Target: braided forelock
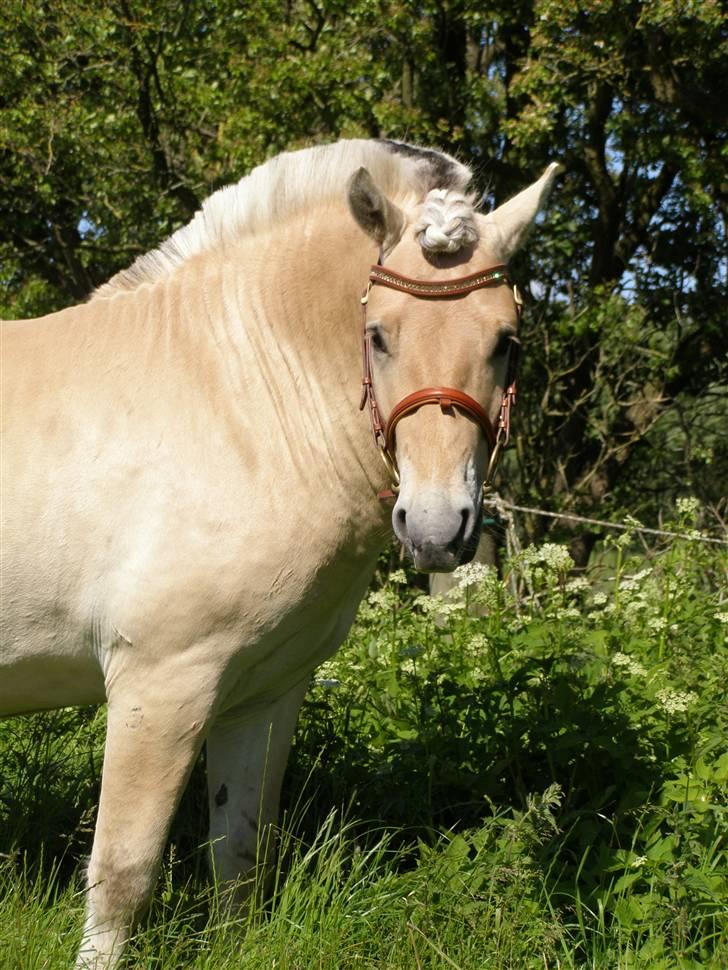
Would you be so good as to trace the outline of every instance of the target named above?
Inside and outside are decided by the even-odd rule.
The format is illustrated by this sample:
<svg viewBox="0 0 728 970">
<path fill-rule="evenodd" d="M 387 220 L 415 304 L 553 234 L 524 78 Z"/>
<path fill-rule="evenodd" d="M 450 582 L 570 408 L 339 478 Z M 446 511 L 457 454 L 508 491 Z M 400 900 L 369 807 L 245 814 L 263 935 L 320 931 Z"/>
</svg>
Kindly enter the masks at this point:
<svg viewBox="0 0 728 970">
<path fill-rule="evenodd" d="M 423 203 L 420 215 L 415 227 L 415 235 L 422 248 L 429 252 L 456 252 L 466 246 L 474 244 L 478 239 L 473 197 L 457 190 L 433 189 L 427 195 Z"/>
</svg>

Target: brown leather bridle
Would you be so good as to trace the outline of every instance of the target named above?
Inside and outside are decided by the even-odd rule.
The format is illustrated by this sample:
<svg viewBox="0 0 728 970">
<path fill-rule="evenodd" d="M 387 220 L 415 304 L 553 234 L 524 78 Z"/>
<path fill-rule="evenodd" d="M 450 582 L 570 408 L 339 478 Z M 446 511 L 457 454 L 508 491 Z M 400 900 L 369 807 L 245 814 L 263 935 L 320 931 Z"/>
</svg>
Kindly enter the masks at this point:
<svg viewBox="0 0 728 970">
<path fill-rule="evenodd" d="M 372 367 L 372 334 L 367 332 L 366 313 L 370 290 L 373 285 L 382 285 L 423 299 L 444 299 L 463 296 L 477 289 L 504 284 L 512 285 L 518 313 L 520 317 L 522 302 L 517 286 L 513 285 L 505 265 L 500 265 L 463 277 L 443 282 L 416 280 L 397 273 L 379 264 L 371 267 L 366 290 L 361 300 L 364 318 L 362 391 L 360 410 L 369 405 L 370 422 L 375 443 L 392 480 L 391 488 L 378 493 L 381 499 L 393 498 L 399 490 L 399 472 L 395 455 L 395 428 L 402 418 L 428 404 L 438 404 L 445 413 L 457 408 L 473 419 L 483 431 L 490 451 L 489 461 L 483 484 L 484 493 L 491 487 L 500 455 L 510 438 L 510 411 L 516 400 L 516 380 L 518 360 L 518 342 L 512 341 L 509 353 L 506 386 L 495 427 L 481 405 L 463 391 L 447 387 L 426 387 L 407 395 L 394 406 L 386 422 L 382 421 L 374 390 Z"/>
</svg>

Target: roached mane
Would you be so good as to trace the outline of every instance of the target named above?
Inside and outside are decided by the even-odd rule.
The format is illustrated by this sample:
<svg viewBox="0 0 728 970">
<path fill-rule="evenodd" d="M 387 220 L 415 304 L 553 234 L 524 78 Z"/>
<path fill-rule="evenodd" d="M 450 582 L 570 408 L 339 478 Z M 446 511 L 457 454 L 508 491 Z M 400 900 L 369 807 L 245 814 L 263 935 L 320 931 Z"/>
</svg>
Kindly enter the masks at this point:
<svg viewBox="0 0 728 970">
<path fill-rule="evenodd" d="M 348 181 L 352 173 L 361 166 L 366 167 L 381 190 L 393 201 L 406 207 L 423 206 L 415 223 L 415 234 L 422 247 L 430 252 L 453 252 L 477 240 L 473 200 L 467 189 L 472 177 L 470 170 L 447 154 L 390 140 L 343 140 L 336 143 L 283 153 L 262 164 L 237 183 L 218 190 L 209 197 L 190 222 L 178 230 L 156 249 L 137 258 L 131 267 L 118 273 L 96 291 L 94 298 L 111 296 L 166 277 L 187 260 L 200 253 L 264 231 L 310 206 L 344 198 Z"/>
</svg>

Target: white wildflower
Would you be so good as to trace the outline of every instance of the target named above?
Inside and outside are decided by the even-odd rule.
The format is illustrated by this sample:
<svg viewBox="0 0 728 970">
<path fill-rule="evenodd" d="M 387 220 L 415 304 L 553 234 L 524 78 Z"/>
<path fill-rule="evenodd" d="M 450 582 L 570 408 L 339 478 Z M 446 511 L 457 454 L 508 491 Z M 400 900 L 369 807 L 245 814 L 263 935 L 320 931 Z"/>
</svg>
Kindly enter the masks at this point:
<svg viewBox="0 0 728 970">
<path fill-rule="evenodd" d="M 619 586 L 621 590 L 628 591 L 636 590 L 640 587 L 641 581 L 651 574 L 651 568 L 646 568 L 634 574 L 626 576 L 621 580 Z"/>
<path fill-rule="evenodd" d="M 370 593 L 367 599 L 369 604 L 374 607 L 378 607 L 382 609 L 393 609 L 397 603 L 397 595 L 390 589 L 380 589 Z"/>
<path fill-rule="evenodd" d="M 479 653 L 487 650 L 488 645 L 488 641 L 485 635 L 481 633 L 472 636 L 468 642 L 468 647 L 474 651 Z"/>
<path fill-rule="evenodd" d="M 635 599 L 626 603 L 623 608 L 623 616 L 626 622 L 632 624 L 639 623 L 640 625 L 644 623 L 643 613 L 648 609 L 648 605 L 643 599 Z"/>
<path fill-rule="evenodd" d="M 682 518 L 689 521 L 695 521 L 700 508 L 700 500 L 694 496 L 678 498 L 676 504 L 678 515 Z"/>
<path fill-rule="evenodd" d="M 561 575 L 573 567 L 574 563 L 565 546 L 552 543 L 546 543 L 541 546 L 529 546 L 522 552 L 519 558 L 523 568 L 530 576 L 531 580 L 534 585 L 544 582 L 552 581 L 555 576 Z"/>
<path fill-rule="evenodd" d="M 603 592 L 598 592 L 593 595 L 592 600 L 592 604 L 596 607 L 601 607 L 607 604 L 608 599 L 607 595 Z"/>
<path fill-rule="evenodd" d="M 582 592 L 590 588 L 590 584 L 587 578 L 582 576 L 580 576 L 571 580 L 566 587 L 567 592 L 574 594 Z"/>
<path fill-rule="evenodd" d="M 457 568 L 454 573 L 459 588 L 463 589 L 486 582 L 495 572 L 495 567 L 485 564 L 475 562 L 466 564 Z"/>
<path fill-rule="evenodd" d="M 684 713 L 699 699 L 693 691 L 687 692 L 680 691 L 670 688 L 658 690 L 655 697 L 669 715 Z"/>
<path fill-rule="evenodd" d="M 405 571 L 402 569 L 398 569 L 393 571 L 389 575 L 389 582 L 394 583 L 407 583 L 407 577 Z"/>
<path fill-rule="evenodd" d="M 728 612 L 719 612 L 714 614 L 714 618 L 720 622 L 724 624 L 728 624 Z"/>
<path fill-rule="evenodd" d="M 439 618 L 443 618 L 453 614 L 462 614 L 463 607 L 460 602 L 453 602 L 440 595 L 432 596 L 423 594 L 417 597 L 415 601 L 416 605 L 427 615 L 434 615 Z"/>
<path fill-rule="evenodd" d="M 439 596 L 443 597 L 453 604 L 463 607 L 465 606 L 466 598 L 466 590 L 461 589 L 460 587 L 456 585 Z"/>
<path fill-rule="evenodd" d="M 664 631 L 668 628 L 667 620 L 663 617 L 654 617 L 647 621 L 648 628 L 653 631 L 659 633 Z"/>
<path fill-rule="evenodd" d="M 574 567 L 574 562 L 565 546 L 553 543 L 545 543 L 540 549 L 543 562 L 553 570 L 559 572 L 565 572 Z"/>
<path fill-rule="evenodd" d="M 565 607 L 555 611 L 555 618 L 559 620 L 581 620 L 581 611 L 575 607 Z"/>
<path fill-rule="evenodd" d="M 631 865 L 632 868 L 641 868 L 647 861 L 647 856 L 639 856 L 632 860 Z"/>
<path fill-rule="evenodd" d="M 625 669 L 634 676 L 644 676 L 647 672 L 645 667 L 628 655 L 622 652 L 616 652 L 611 659 L 614 666 L 621 667 Z"/>
</svg>

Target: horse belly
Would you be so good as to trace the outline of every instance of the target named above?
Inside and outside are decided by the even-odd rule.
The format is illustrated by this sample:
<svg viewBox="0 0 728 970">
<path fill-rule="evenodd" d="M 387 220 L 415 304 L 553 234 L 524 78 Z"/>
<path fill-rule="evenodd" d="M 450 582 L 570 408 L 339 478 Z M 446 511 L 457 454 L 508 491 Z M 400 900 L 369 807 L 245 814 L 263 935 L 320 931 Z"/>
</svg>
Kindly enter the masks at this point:
<svg viewBox="0 0 728 970">
<path fill-rule="evenodd" d="M 94 650 L 93 624 L 83 624 L 58 594 L 59 583 L 54 581 L 48 560 L 39 562 L 33 578 L 24 576 L 26 564 L 15 561 L 7 554 L 3 556 L 2 634 L 0 641 L 0 716 L 66 706 L 98 703 L 104 700 L 104 684 L 102 672 Z"/>
<path fill-rule="evenodd" d="M 103 678 L 100 671 L 81 657 L 67 656 L 45 656 L 34 654 L 14 661 L 11 665 L 5 667 L 0 654 L 0 717 L 62 707 L 101 703 L 105 700 Z"/>
<path fill-rule="evenodd" d="M 89 544 L 72 542 L 71 531 L 55 521 L 50 513 L 51 503 L 38 501 L 31 481 L 11 482 L 6 474 L 3 486 L 3 527 L 0 542 L 1 565 L 0 602 L 0 716 L 37 710 L 101 702 L 104 698 L 103 674 L 98 660 L 95 639 L 94 611 L 87 608 L 93 601 L 91 593 L 83 588 L 83 565 L 91 559 Z"/>
</svg>

